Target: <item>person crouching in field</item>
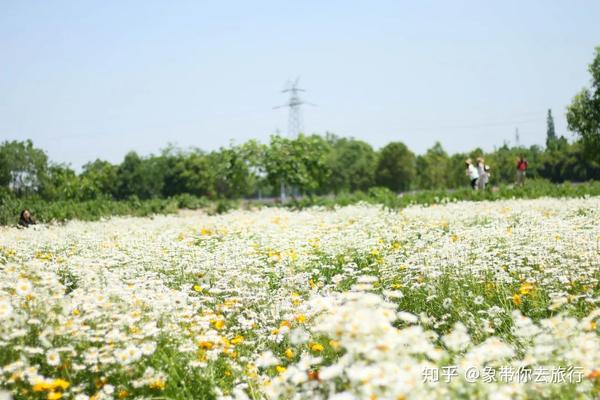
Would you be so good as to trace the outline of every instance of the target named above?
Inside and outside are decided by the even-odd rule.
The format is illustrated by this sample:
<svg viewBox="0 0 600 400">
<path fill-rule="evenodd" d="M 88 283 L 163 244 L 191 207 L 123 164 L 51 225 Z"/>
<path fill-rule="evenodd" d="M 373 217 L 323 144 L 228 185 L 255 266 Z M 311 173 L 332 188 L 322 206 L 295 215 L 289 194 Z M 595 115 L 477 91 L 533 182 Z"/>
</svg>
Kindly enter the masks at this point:
<svg viewBox="0 0 600 400">
<path fill-rule="evenodd" d="M 27 209 L 23 209 L 20 214 L 20 218 L 18 224 L 19 228 L 26 228 L 30 226 L 31 225 L 35 225 L 36 223 L 34 219 L 33 219 L 29 210 Z"/>
<path fill-rule="evenodd" d="M 516 182 L 518 186 L 524 186 L 526 177 L 526 171 L 528 167 L 528 163 L 526 159 L 521 155 L 517 160 L 517 182 Z"/>
<path fill-rule="evenodd" d="M 479 176 L 477 168 L 472 163 L 471 159 L 467 159 L 465 162 L 466 166 L 466 174 L 469 178 L 470 180 L 471 188 L 475 190 L 477 189 L 477 184 Z"/>
</svg>

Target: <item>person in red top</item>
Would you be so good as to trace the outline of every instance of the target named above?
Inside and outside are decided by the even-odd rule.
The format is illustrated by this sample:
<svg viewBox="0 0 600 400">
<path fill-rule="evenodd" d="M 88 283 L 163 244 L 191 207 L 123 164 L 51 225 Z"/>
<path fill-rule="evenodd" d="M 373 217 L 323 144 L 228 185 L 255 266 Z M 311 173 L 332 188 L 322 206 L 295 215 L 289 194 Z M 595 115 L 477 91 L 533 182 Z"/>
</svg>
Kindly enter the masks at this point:
<svg viewBox="0 0 600 400">
<path fill-rule="evenodd" d="M 528 164 L 527 160 L 522 156 L 520 156 L 517 160 L 517 185 L 524 186 Z"/>
</svg>

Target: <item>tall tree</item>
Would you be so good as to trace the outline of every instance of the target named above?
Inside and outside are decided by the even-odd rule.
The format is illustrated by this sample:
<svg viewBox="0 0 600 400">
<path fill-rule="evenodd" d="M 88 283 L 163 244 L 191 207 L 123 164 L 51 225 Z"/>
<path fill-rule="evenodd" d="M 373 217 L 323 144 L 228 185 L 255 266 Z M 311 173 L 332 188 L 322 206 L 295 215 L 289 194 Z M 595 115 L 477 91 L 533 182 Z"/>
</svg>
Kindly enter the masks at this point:
<svg viewBox="0 0 600 400">
<path fill-rule="evenodd" d="M 252 187 L 252 173 L 249 165 L 244 158 L 244 153 L 239 145 L 236 147 L 232 146 L 229 148 L 222 148 L 218 151 L 211 152 L 208 156 L 212 174 L 212 181 L 218 197 L 235 198 L 245 196 L 251 193 Z"/>
<path fill-rule="evenodd" d="M 211 166 L 209 162 L 208 156 L 198 149 L 196 149 L 184 157 L 180 158 L 175 167 L 175 179 L 178 189 L 177 193 L 189 193 L 198 196 L 216 197 L 217 193 L 212 182 Z"/>
<path fill-rule="evenodd" d="M 591 84 L 591 88 L 584 88 L 575 96 L 571 104 L 567 109 L 567 120 L 569 129 L 575 132 L 582 138 L 585 151 L 590 158 L 600 161 L 600 45 L 595 50 L 595 57 L 588 69 L 592 77 Z"/>
<path fill-rule="evenodd" d="M 54 164 L 49 167 L 47 179 L 46 178 L 41 193 L 44 198 L 51 200 L 82 200 L 86 199 L 86 191 L 82 190 L 81 179 L 69 166 L 61 164 Z"/>
<path fill-rule="evenodd" d="M 351 138 L 341 138 L 331 135 L 327 138 L 331 144 L 331 150 L 327 162 L 331 171 L 331 175 L 328 184 L 328 189 L 335 192 L 346 191 L 366 190 L 374 185 L 375 170 L 377 163 L 377 155 L 369 143 Z"/>
<path fill-rule="evenodd" d="M 164 181 L 164 170 L 160 158 L 156 157 L 141 158 L 136 152 L 129 152 L 125 157 L 123 161 L 118 168 L 117 173 L 117 192 L 119 197 L 124 198 L 135 195 L 142 199 L 146 199 L 160 196 Z"/>
<path fill-rule="evenodd" d="M 265 168 L 269 181 L 274 187 L 283 189 L 281 192 L 283 200 L 285 187 L 296 189 L 303 192 L 313 193 L 322 186 L 329 174 L 326 163 L 326 159 L 329 149 L 327 141 L 319 135 L 306 136 L 301 134 L 295 140 L 272 135 L 270 145 L 265 154 Z"/>
<path fill-rule="evenodd" d="M 19 195 L 37 192 L 42 188 L 48 175 L 48 160 L 47 156 L 43 150 L 35 148 L 31 140 L 25 141 L 7 141 L 0 144 L 0 185 L 9 188 Z"/>
<path fill-rule="evenodd" d="M 437 142 L 423 155 L 418 157 L 417 162 L 417 176 L 420 189 L 440 189 L 448 187 L 448 182 L 450 181 L 449 160 L 449 156 L 443 148 L 441 143 Z"/>
<path fill-rule="evenodd" d="M 267 173 L 265 169 L 265 159 L 268 146 L 264 144 L 260 143 L 256 140 L 249 140 L 240 146 L 240 150 L 242 157 L 248 168 L 250 173 L 249 178 L 249 184 L 252 193 L 260 198 L 264 195 L 270 195 L 274 193 L 268 180 Z"/>
<path fill-rule="evenodd" d="M 415 177 L 415 156 L 403 142 L 392 142 L 381 149 L 379 153 L 378 162 L 375 175 L 377 184 L 388 188 L 393 191 L 402 191 L 410 189 Z"/>
<path fill-rule="evenodd" d="M 103 196 L 116 197 L 117 193 L 117 166 L 114 165 L 107 161 L 96 159 L 95 161 L 87 163 L 83 166 L 83 170 L 79 177 L 82 179 L 82 188 L 86 191 L 85 198 L 94 198 Z"/>
<path fill-rule="evenodd" d="M 554 121 L 551 109 L 548 109 L 547 118 L 547 129 L 546 146 L 549 147 L 556 139 L 556 135 Z"/>
</svg>

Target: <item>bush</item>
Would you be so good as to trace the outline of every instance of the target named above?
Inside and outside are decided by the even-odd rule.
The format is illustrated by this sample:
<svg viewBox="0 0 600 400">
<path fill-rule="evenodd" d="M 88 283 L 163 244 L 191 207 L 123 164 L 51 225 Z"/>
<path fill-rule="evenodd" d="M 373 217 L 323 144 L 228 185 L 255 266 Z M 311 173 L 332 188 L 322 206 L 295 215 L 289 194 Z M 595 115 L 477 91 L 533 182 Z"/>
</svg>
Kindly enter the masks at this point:
<svg viewBox="0 0 600 400">
<path fill-rule="evenodd" d="M 180 194 L 173 197 L 173 199 L 178 203 L 178 208 L 185 209 L 189 209 L 193 210 L 210 207 L 211 202 L 204 197 L 197 197 L 187 193 L 183 193 L 185 194 Z"/>
<path fill-rule="evenodd" d="M 463 188 L 455 190 L 431 190 L 410 192 L 398 195 L 386 188 L 377 187 L 371 188 L 368 192 L 342 193 L 336 196 L 306 197 L 287 203 L 286 206 L 297 209 L 313 206 L 322 206 L 330 208 L 337 206 L 342 206 L 364 202 L 374 204 L 381 204 L 393 209 L 405 207 L 414 204 L 435 204 L 456 201 L 475 201 L 509 199 L 513 198 L 522 199 L 530 199 L 542 197 L 573 197 L 596 196 L 600 195 L 600 182 L 594 181 L 576 184 L 568 182 L 556 184 L 544 179 L 530 179 L 523 188 L 505 184 L 495 188 L 490 187 L 483 191 L 475 191 L 469 188 Z"/>
<path fill-rule="evenodd" d="M 105 198 L 83 201 L 64 200 L 58 201 L 48 201 L 35 197 L 17 198 L 11 195 L 1 197 L 0 206 L 0 225 L 13 225 L 17 224 L 20 212 L 23 208 L 28 208 L 36 220 L 43 223 L 56 222 L 62 222 L 73 219 L 92 221 L 106 217 L 123 215 L 144 216 L 155 214 L 169 214 L 178 212 L 179 204 L 175 199 L 160 199 L 140 200 L 136 197 L 132 197 L 125 201 L 117 201 Z"/>
<path fill-rule="evenodd" d="M 240 207 L 244 204 L 251 205 L 255 203 L 222 199 L 215 202 L 202 197 L 184 194 L 170 198 L 141 200 L 136 196 L 132 196 L 126 200 L 118 201 L 105 197 L 83 201 L 69 200 L 47 201 L 37 196 L 17 198 L 9 192 L 0 190 L 0 225 L 15 225 L 23 208 L 29 208 L 37 221 L 46 223 L 54 221 L 61 222 L 73 219 L 91 221 L 106 217 L 123 215 L 144 216 L 156 214 L 172 214 L 182 208 L 193 209 L 204 209 L 211 214 L 221 214 Z M 398 195 L 386 188 L 379 187 L 371 188 L 367 193 L 359 191 L 353 193 L 343 192 L 335 196 L 307 196 L 295 199 L 284 205 L 289 208 L 300 209 L 313 206 L 320 206 L 330 208 L 360 203 L 381 204 L 393 210 L 415 204 L 435 204 L 456 201 L 475 201 L 508 199 L 515 198 L 520 199 L 546 197 L 571 197 L 600 196 L 600 182 L 594 181 L 575 184 L 567 182 L 560 184 L 555 184 L 543 179 L 532 179 L 523 187 L 514 187 L 510 185 L 503 185 L 483 191 L 474 191 L 469 188 L 464 188 L 452 191 L 448 190 L 433 190 L 412 192 Z"/>
</svg>

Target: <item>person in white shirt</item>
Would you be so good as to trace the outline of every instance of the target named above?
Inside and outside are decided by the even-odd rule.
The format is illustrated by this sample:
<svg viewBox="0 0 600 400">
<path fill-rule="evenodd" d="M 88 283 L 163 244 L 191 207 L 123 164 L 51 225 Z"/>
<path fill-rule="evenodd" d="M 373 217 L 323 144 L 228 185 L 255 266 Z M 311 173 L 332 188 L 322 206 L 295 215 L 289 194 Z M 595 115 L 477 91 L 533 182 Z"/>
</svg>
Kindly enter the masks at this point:
<svg viewBox="0 0 600 400">
<path fill-rule="evenodd" d="M 472 189 L 476 190 L 477 188 L 477 184 L 479 176 L 478 170 L 477 169 L 473 164 L 471 159 L 467 159 L 465 162 L 466 166 L 466 174 L 469 178 Z"/>
</svg>

